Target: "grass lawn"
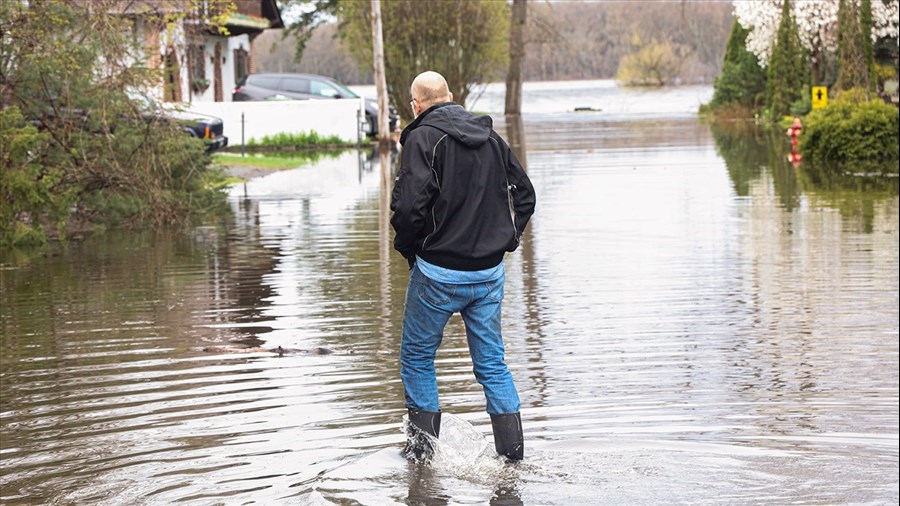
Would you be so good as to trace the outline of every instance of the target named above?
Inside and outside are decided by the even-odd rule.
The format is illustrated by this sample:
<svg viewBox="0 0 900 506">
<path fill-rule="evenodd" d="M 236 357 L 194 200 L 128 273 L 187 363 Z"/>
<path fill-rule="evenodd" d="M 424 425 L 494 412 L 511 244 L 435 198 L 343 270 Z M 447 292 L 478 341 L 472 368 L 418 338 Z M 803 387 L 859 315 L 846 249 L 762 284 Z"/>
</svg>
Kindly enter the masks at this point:
<svg viewBox="0 0 900 506">
<path fill-rule="evenodd" d="M 243 157 L 238 153 L 231 153 L 223 152 L 213 154 L 214 162 L 229 166 L 273 169 L 288 169 L 295 168 L 313 161 L 318 158 L 307 153 L 293 153 L 289 156 L 281 155 L 274 155 L 254 154 L 248 153 Z"/>
</svg>

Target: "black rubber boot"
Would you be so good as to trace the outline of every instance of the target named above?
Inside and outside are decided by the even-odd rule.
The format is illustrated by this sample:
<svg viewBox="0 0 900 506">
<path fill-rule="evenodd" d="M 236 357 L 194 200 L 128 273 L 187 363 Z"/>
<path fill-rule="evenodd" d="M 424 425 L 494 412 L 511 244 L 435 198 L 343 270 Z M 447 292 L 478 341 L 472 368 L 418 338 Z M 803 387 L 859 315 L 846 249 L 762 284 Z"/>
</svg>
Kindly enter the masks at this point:
<svg viewBox="0 0 900 506">
<path fill-rule="evenodd" d="M 519 461 L 523 459 L 524 453 L 524 439 L 520 413 L 519 412 L 506 414 L 490 415 L 492 424 L 495 447 L 497 454 L 503 456 L 512 461 Z"/>
<path fill-rule="evenodd" d="M 404 453 L 408 458 L 413 458 L 417 460 L 426 460 L 430 458 L 433 453 L 434 449 L 431 442 L 422 434 L 427 434 L 435 438 L 439 438 L 440 426 L 441 412 L 430 412 L 416 409 L 408 408 L 407 443 Z"/>
</svg>

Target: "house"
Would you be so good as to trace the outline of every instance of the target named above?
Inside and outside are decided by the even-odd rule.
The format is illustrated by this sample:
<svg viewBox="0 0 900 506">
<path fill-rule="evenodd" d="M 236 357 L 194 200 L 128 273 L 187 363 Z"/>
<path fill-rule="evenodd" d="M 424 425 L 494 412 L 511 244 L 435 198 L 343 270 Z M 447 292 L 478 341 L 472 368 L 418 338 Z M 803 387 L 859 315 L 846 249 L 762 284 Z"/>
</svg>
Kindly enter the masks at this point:
<svg viewBox="0 0 900 506">
<path fill-rule="evenodd" d="M 255 70 L 251 55 L 253 40 L 265 30 L 271 28 L 285 28 L 276 0 L 120 0 L 114 10 L 115 14 L 123 15 L 132 20 L 135 41 L 143 50 L 143 59 L 150 68 L 163 68 L 163 81 L 150 89 L 160 100 L 174 102 L 216 102 L 231 101 L 232 90 L 240 79 Z M 216 16 L 222 29 L 212 27 L 209 20 Z M 222 9 L 231 5 L 236 8 L 231 12 Z"/>
</svg>

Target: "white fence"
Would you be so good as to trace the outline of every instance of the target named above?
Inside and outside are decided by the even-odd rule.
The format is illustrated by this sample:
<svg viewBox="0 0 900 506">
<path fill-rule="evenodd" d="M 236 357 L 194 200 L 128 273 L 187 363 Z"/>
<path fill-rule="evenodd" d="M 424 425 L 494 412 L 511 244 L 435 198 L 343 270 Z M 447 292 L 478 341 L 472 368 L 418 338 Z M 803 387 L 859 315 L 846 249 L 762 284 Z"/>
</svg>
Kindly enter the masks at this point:
<svg viewBox="0 0 900 506">
<path fill-rule="evenodd" d="M 264 136 L 282 133 L 296 134 L 314 132 L 324 137 L 336 136 L 347 142 L 358 142 L 365 139 L 360 127 L 365 120 L 363 99 L 336 99 L 326 100 L 269 101 L 249 102 L 196 102 L 183 105 L 186 110 L 196 113 L 220 117 L 224 124 L 224 132 L 230 146 L 238 146 L 253 139 L 260 141 Z"/>
</svg>

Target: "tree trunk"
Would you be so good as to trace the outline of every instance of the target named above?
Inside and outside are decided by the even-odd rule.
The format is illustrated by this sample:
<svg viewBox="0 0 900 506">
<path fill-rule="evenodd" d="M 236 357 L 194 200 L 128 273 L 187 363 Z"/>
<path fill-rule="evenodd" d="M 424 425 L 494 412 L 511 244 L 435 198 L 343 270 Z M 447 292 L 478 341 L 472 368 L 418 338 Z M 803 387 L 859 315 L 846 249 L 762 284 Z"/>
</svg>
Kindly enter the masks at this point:
<svg viewBox="0 0 900 506">
<path fill-rule="evenodd" d="M 525 53 L 524 49 L 525 43 L 524 33 L 527 19 L 527 0 L 513 0 L 509 39 L 509 50 L 510 62 L 506 80 L 505 111 L 507 141 L 523 168 L 527 168 L 525 152 L 524 132 L 521 114 L 522 90 L 522 80 Z"/>
<path fill-rule="evenodd" d="M 525 54 L 524 46 L 525 46 L 524 36 L 527 17 L 527 0 L 513 0 L 510 24 L 509 47 L 509 53 L 510 61 L 506 81 L 505 114 L 521 114 L 522 73 Z"/>
</svg>

